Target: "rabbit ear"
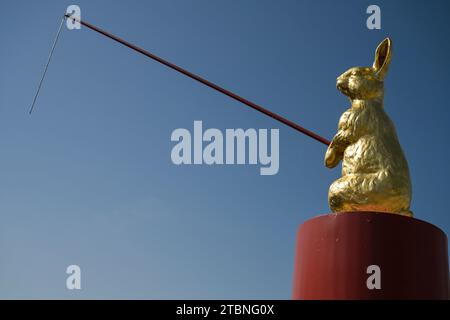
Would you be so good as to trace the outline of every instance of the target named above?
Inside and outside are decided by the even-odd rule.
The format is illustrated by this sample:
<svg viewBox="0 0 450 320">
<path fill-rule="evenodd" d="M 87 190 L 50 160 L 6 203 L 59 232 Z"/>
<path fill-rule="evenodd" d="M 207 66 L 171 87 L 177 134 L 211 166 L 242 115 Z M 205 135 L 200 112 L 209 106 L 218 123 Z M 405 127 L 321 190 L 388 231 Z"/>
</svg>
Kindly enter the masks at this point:
<svg viewBox="0 0 450 320">
<path fill-rule="evenodd" d="M 381 80 L 383 80 L 388 70 L 392 55 L 392 40 L 389 38 L 385 38 L 379 45 L 376 50 L 374 64 L 373 63 L 373 68 L 375 69 L 377 77 Z"/>
</svg>

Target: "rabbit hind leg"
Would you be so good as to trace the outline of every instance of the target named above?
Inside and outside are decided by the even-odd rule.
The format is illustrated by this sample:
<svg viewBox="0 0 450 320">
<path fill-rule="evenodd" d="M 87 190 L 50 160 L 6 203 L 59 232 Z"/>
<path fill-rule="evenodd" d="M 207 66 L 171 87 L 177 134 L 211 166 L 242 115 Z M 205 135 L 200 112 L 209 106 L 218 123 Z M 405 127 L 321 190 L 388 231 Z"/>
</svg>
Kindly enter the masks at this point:
<svg viewBox="0 0 450 320">
<path fill-rule="evenodd" d="M 352 211 L 361 211 L 361 206 L 368 203 L 367 195 L 364 191 L 364 187 L 367 183 L 367 179 L 366 175 L 350 174 L 342 177 L 334 182 L 330 187 L 328 195 L 328 199 L 330 208 L 333 212 Z"/>
<path fill-rule="evenodd" d="M 394 213 L 406 216 L 412 217 L 412 213 L 409 209 L 409 198 L 405 195 L 401 193 L 392 193 L 392 186 L 390 180 L 386 178 L 380 179 L 379 174 L 350 174 L 342 177 L 334 182 L 330 187 L 328 196 L 330 209 L 334 212 L 357 211 L 364 211 L 387 212 Z"/>
</svg>

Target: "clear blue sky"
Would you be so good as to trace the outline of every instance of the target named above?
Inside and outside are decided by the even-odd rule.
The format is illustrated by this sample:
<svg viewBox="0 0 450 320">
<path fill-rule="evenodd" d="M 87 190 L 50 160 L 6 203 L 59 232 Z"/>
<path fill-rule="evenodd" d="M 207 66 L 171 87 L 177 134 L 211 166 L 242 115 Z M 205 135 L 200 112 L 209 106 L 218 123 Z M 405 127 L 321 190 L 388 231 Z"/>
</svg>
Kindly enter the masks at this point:
<svg viewBox="0 0 450 320">
<path fill-rule="evenodd" d="M 298 226 L 311 217 L 328 212 L 327 187 L 340 175 L 340 169 L 328 170 L 323 164 L 325 146 L 292 130 L 85 28 L 77 31 L 63 30 L 33 115 L 27 113 L 61 16 L 71 1 L 1 1 L 0 12 L 0 298 L 209 298 L 288 299 L 291 293 L 295 237 Z M 394 40 L 394 55 L 386 84 L 385 108 L 393 120 L 410 165 L 413 184 L 413 209 L 415 216 L 450 232 L 449 194 L 450 173 L 448 144 L 450 116 L 449 97 L 450 71 L 448 1 L 375 1 L 382 9 L 382 30 L 369 31 L 365 26 L 367 1 L 160 1 L 78 1 L 85 19 L 271 109 L 330 139 L 335 132 L 339 116 L 348 106 L 348 100 L 335 89 L 335 78 L 350 66 L 371 65 L 376 45 L 387 35 Z M 280 170 L 276 176 L 260 176 L 258 166 L 174 166 L 170 160 L 170 133 L 177 128 L 192 128 L 193 120 L 202 120 L 205 128 L 280 128 Z M 82 291 L 68 291 L 65 287 L 67 265 L 78 264 L 82 270 Z"/>
</svg>

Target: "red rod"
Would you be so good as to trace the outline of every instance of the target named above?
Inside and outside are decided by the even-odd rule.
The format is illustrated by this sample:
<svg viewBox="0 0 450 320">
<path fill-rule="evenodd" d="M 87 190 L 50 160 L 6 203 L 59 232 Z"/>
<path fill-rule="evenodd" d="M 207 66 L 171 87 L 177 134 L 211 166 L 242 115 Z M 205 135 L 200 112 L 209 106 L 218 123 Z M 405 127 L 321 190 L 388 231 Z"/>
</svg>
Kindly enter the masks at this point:
<svg viewBox="0 0 450 320">
<path fill-rule="evenodd" d="M 65 17 L 77 21 L 88 28 L 97 32 L 130 48 L 158 62 L 183 74 L 203 84 L 228 96 L 274 119 L 279 121 L 292 128 L 326 145 L 330 145 L 330 141 L 307 129 L 281 116 L 246 99 L 205 79 L 186 70 L 149 52 L 118 37 L 87 22 L 76 19 L 65 13 Z"/>
</svg>

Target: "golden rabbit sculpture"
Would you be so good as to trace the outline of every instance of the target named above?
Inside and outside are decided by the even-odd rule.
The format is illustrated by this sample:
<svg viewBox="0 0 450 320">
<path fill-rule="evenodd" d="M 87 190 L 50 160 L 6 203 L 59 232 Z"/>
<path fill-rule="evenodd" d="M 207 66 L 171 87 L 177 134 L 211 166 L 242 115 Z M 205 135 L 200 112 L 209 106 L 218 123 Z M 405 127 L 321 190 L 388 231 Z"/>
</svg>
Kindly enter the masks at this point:
<svg viewBox="0 0 450 320">
<path fill-rule="evenodd" d="M 408 165 L 398 139 L 393 123 L 385 112 L 383 104 L 384 90 L 383 80 L 386 75 L 392 56 L 392 39 L 386 38 L 377 46 L 373 67 L 353 67 L 337 78 L 337 88 L 351 100 L 351 107 L 343 113 L 339 121 L 338 130 L 327 150 L 325 157 L 325 165 L 330 168 L 335 167 L 342 159 L 342 177 L 337 180 L 330 186 L 328 196 L 329 206 L 333 212 L 352 211 L 369 211 L 386 212 L 410 216 L 411 186 Z"/>
</svg>

